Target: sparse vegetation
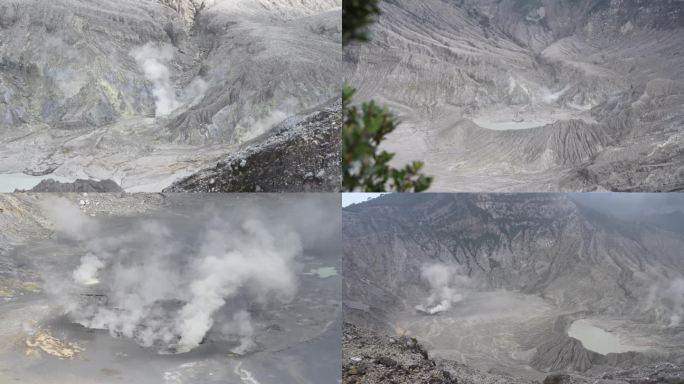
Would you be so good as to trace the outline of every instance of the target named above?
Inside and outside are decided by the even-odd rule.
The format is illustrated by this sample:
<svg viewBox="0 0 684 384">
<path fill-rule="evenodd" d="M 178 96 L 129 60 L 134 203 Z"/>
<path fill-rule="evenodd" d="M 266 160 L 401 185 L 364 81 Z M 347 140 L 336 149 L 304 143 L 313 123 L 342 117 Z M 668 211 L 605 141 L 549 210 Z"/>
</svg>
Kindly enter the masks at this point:
<svg viewBox="0 0 684 384">
<path fill-rule="evenodd" d="M 397 126 L 397 119 L 389 112 L 372 101 L 363 104 L 359 107 L 352 105 L 353 89 L 346 84 L 343 87 L 343 106 L 344 122 L 342 132 L 343 153 L 342 157 L 343 179 L 343 191 L 386 192 L 419 192 L 427 190 L 432 182 L 432 178 L 419 173 L 425 164 L 416 160 L 400 169 L 394 168 L 389 165 L 395 154 L 380 149 L 380 145 Z M 352 41 L 368 41 L 368 27 L 380 13 L 379 0 L 343 0 L 343 44 L 346 45 Z"/>
<path fill-rule="evenodd" d="M 343 0 L 343 44 L 345 45 L 353 41 L 368 41 L 368 36 L 367 27 L 372 24 L 380 13 L 379 4 L 379 0 Z"/>
<path fill-rule="evenodd" d="M 396 127 L 396 121 L 393 115 L 372 101 L 363 104 L 359 107 L 350 105 L 354 90 L 345 84 L 343 88 L 343 99 L 344 121 L 342 134 L 344 152 L 343 157 L 343 181 L 344 189 L 348 191 L 383 192 L 389 191 L 406 192 L 420 192 L 429 188 L 433 178 L 424 176 L 420 172 L 423 166 L 423 162 L 415 161 L 401 169 L 392 168 L 389 164 L 395 155 L 378 148 L 385 139 Z"/>
</svg>

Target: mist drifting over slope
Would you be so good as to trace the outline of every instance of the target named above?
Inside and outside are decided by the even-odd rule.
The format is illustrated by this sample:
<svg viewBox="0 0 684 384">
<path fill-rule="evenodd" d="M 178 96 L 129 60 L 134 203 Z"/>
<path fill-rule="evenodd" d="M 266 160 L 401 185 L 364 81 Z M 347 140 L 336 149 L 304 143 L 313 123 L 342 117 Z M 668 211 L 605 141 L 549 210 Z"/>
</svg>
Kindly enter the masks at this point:
<svg viewBox="0 0 684 384">
<path fill-rule="evenodd" d="M 339 195 L 333 194 L 70 194 L 45 194 L 23 193 L 0 195 L 0 336 L 0 382 L 20 381 L 38 384 L 97 383 L 162 383 L 185 384 L 205 383 L 316 384 L 338 380 L 341 330 L 341 300 Z"/>
<path fill-rule="evenodd" d="M 331 227 L 307 228 L 306 240 L 302 240 L 298 228 L 289 222 L 293 210 L 282 208 L 267 213 L 261 206 L 246 204 L 224 213 L 209 207 L 186 216 L 142 219 L 115 230 L 82 213 L 79 207 L 65 199 L 45 199 L 44 208 L 55 225 L 61 241 L 78 243 L 82 254 L 71 275 L 72 282 L 53 281 L 57 300 L 65 306 L 68 315 L 76 322 L 90 328 L 108 330 L 113 336 L 131 338 L 144 347 L 154 347 L 163 352 L 185 353 L 200 345 L 219 318 L 217 332 L 232 342 L 236 353 L 246 353 L 255 346 L 252 338 L 253 332 L 248 309 L 256 307 L 264 310 L 291 302 L 298 288 L 296 258 L 302 256 L 304 243 L 311 247 L 318 238 L 331 237 Z M 83 293 L 102 295 L 100 300 L 83 300 Z"/>
</svg>

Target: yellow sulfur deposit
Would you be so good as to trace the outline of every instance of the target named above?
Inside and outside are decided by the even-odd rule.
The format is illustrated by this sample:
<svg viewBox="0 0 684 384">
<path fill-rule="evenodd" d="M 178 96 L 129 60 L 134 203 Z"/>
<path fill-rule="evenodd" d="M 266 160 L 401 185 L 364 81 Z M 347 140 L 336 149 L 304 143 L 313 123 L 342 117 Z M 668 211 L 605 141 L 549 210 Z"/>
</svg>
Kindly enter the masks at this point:
<svg viewBox="0 0 684 384">
<path fill-rule="evenodd" d="M 6 287 L 0 286 L 0 297 L 10 297 L 10 298 L 14 295 L 14 291 Z"/>
<path fill-rule="evenodd" d="M 17 288 L 26 291 L 28 291 L 36 293 L 41 292 L 41 288 L 39 284 L 40 283 L 32 282 L 21 282 L 17 284 Z"/>
<path fill-rule="evenodd" d="M 39 293 L 42 289 L 40 283 L 32 281 L 22 281 L 14 279 L 0 279 L 0 297 L 10 298 L 14 296 L 19 292 L 26 292 Z"/>
<path fill-rule="evenodd" d="M 26 354 L 29 355 L 35 355 L 42 351 L 50 355 L 63 359 L 73 359 L 79 355 L 82 350 L 79 346 L 73 343 L 62 341 L 50 335 L 49 330 L 41 329 L 31 336 L 27 337 L 26 342 L 27 349 Z"/>
</svg>

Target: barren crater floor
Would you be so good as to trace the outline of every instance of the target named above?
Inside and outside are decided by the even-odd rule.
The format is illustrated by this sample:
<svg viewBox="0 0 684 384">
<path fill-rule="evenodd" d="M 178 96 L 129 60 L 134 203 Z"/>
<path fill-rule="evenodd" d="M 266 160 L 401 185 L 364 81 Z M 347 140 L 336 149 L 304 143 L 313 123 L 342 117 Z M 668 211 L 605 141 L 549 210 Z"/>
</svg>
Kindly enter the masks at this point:
<svg viewBox="0 0 684 384">
<path fill-rule="evenodd" d="M 474 369 L 492 383 L 506 382 L 501 375 L 523 382 L 539 382 L 548 378 L 560 383 L 593 383 L 599 380 L 617 384 L 632 383 L 648 376 L 657 384 L 681 379 L 684 335 L 680 316 L 684 303 L 684 266 L 681 254 L 681 230 L 678 225 L 682 217 L 682 200 L 675 194 L 519 194 L 387 194 L 343 209 L 343 230 L 345 247 L 343 293 L 345 321 L 392 344 L 399 338 L 416 338 L 436 365 L 433 370 L 438 377 L 444 369 L 459 381 L 476 383 Z M 368 368 L 369 376 L 387 374 L 383 360 L 354 359 L 352 352 L 345 356 L 345 367 Z M 389 346 L 372 351 L 374 356 L 386 355 L 398 362 L 409 357 Z M 361 349 L 366 340 L 348 342 Z"/>
<path fill-rule="evenodd" d="M 679 1 L 530 0 L 469 0 L 450 2 L 435 0 L 416 2 L 402 0 L 382 3 L 383 13 L 372 29 L 372 41 L 345 47 L 345 74 L 356 89 L 358 102 L 375 99 L 397 114 L 401 123 L 384 146 L 397 154 L 396 165 L 424 159 L 427 173 L 436 177 L 432 187 L 434 192 L 481 191 L 537 192 L 542 191 L 675 191 L 682 190 L 682 142 L 684 91 L 682 80 L 684 64 L 684 5 Z"/>
</svg>

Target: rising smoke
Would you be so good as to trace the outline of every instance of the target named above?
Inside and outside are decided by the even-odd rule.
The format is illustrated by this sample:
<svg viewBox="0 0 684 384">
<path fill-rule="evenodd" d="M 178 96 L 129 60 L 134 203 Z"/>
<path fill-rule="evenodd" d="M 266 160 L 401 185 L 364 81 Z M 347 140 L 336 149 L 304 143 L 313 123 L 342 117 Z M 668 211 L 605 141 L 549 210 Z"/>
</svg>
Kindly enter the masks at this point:
<svg viewBox="0 0 684 384">
<path fill-rule="evenodd" d="M 676 327 L 682 324 L 684 320 L 684 278 L 678 278 L 671 281 L 661 282 L 652 285 L 649 292 L 647 299 L 646 309 L 649 310 L 653 309 L 667 324 L 668 327 Z"/>
<path fill-rule="evenodd" d="M 65 237 L 78 241 L 81 241 L 90 238 L 100 231 L 98 223 L 92 218 L 82 214 L 78 206 L 65 199 L 49 199 L 41 201 L 40 206 L 44 212 L 46 212 L 48 218 Z"/>
<path fill-rule="evenodd" d="M 258 137 L 266 133 L 276 125 L 282 122 L 289 116 L 288 113 L 280 110 L 277 110 L 260 119 L 250 119 L 236 127 L 233 139 L 237 142 L 244 142 Z"/>
<path fill-rule="evenodd" d="M 414 308 L 418 311 L 426 314 L 433 315 L 450 310 L 453 304 L 457 303 L 463 300 L 463 295 L 459 292 L 457 288 L 464 285 L 468 282 L 468 278 L 460 274 L 458 267 L 442 264 L 431 264 L 423 266 L 421 273 L 421 278 L 430 286 L 430 293 L 424 304 L 418 305 Z"/>
<path fill-rule="evenodd" d="M 186 88 L 183 95 L 182 100 L 182 104 L 194 105 L 201 101 L 205 94 L 208 88 L 208 83 L 203 79 L 198 77 L 191 82 Z"/>
<path fill-rule="evenodd" d="M 232 341 L 239 345 L 232 351 L 237 354 L 243 354 L 249 351 L 255 347 L 255 343 L 253 337 L 255 332 L 251 320 L 251 315 L 245 310 L 240 310 L 234 314 L 231 320 L 221 326 L 220 332 L 227 340 Z"/>
<path fill-rule="evenodd" d="M 158 46 L 151 43 L 146 44 L 146 45 L 133 49 L 130 54 L 135 60 L 138 66 L 142 69 L 147 80 L 151 82 L 154 88 L 153 93 L 156 103 L 156 113 L 158 116 L 167 115 L 177 108 L 181 105 L 177 98 L 174 85 L 171 79 L 171 73 L 167 65 L 174 57 L 174 50 L 172 46 L 168 44 L 162 44 Z"/>
<path fill-rule="evenodd" d="M 169 67 L 170 62 L 174 59 L 174 47 L 169 44 L 160 44 L 148 43 L 140 47 L 134 49 L 129 53 L 133 57 L 140 69 L 142 69 L 146 79 L 152 83 L 153 88 L 152 92 L 155 99 L 156 111 L 156 116 L 163 116 L 169 114 L 184 104 L 193 104 L 199 101 L 206 91 L 208 87 L 207 82 L 200 78 L 194 79 L 186 88 L 183 93 L 179 96 L 176 91 Z"/>
<path fill-rule="evenodd" d="M 73 273 L 73 278 L 76 283 L 80 285 L 93 285 L 99 283 L 98 275 L 100 270 L 105 267 L 105 264 L 93 254 L 87 254 L 81 258 L 80 265 Z"/>
<path fill-rule="evenodd" d="M 199 346 L 211 330 L 233 345 L 233 352 L 243 354 L 255 348 L 254 329 L 249 311 L 255 307 L 265 309 L 292 300 L 297 290 L 297 283 L 294 259 L 302 253 L 303 243 L 295 225 L 288 223 L 286 218 L 273 218 L 274 213 L 255 206 L 226 210 L 209 209 L 173 219 L 146 219 L 112 229 L 97 225 L 97 221 L 81 213 L 78 207 L 65 200 L 50 198 L 44 206 L 62 238 L 82 245 L 83 252 L 71 275 L 73 282 L 68 286 L 54 284 L 53 288 L 72 320 L 89 328 L 107 330 L 114 336 L 131 338 L 144 347 L 155 347 L 164 352 L 187 352 Z M 311 228 L 308 222 L 298 228 Z M 93 300 L 93 296 L 107 299 Z"/>
<path fill-rule="evenodd" d="M 556 92 L 553 92 L 549 89 L 543 89 L 542 92 L 542 100 L 545 102 L 543 103 L 552 104 L 556 102 L 566 93 L 571 89 L 571 85 L 566 85 L 564 88 Z"/>
</svg>

